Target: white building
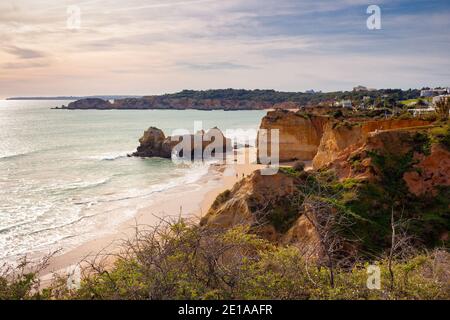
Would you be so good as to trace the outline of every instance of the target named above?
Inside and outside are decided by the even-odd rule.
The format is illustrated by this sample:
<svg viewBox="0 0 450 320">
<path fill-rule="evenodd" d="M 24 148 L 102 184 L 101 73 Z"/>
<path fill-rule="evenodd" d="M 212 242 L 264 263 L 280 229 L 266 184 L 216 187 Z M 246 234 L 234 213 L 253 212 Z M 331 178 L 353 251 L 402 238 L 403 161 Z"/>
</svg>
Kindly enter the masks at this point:
<svg viewBox="0 0 450 320">
<path fill-rule="evenodd" d="M 421 90 L 420 96 L 423 97 L 432 97 L 434 95 L 433 90 L 429 89 L 431 90 Z"/>
<path fill-rule="evenodd" d="M 421 97 L 431 97 L 448 94 L 449 92 L 449 88 L 439 89 L 438 89 L 434 88 L 436 89 L 431 89 L 421 90 Z"/>
<path fill-rule="evenodd" d="M 435 113 L 435 108 L 433 107 L 428 107 L 430 108 L 414 109 L 409 109 L 408 111 L 412 113 L 414 117 L 416 117 L 424 114 Z"/>
<path fill-rule="evenodd" d="M 346 108 L 353 108 L 352 101 L 350 100 L 342 100 L 340 103 L 341 107 Z"/>
</svg>

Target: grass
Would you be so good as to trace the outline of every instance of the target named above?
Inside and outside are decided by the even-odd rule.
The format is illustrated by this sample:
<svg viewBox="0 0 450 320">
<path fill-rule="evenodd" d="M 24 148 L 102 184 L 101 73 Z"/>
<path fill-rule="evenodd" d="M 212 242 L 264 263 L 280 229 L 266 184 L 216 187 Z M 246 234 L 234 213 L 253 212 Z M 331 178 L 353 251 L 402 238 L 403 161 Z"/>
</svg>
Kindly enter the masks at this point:
<svg viewBox="0 0 450 320">
<path fill-rule="evenodd" d="M 432 102 L 432 98 L 428 97 L 426 98 L 409 99 L 407 100 L 399 101 L 399 103 L 404 105 L 407 106 L 411 104 L 414 104 L 420 101 L 421 100 L 426 101 L 430 103 Z"/>
</svg>

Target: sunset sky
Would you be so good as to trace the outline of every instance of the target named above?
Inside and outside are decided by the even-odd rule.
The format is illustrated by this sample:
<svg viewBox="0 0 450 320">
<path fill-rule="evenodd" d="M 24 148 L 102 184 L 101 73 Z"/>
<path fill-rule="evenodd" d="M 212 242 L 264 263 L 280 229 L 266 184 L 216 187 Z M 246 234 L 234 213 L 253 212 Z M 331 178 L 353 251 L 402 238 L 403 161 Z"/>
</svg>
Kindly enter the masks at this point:
<svg viewBox="0 0 450 320">
<path fill-rule="evenodd" d="M 423 86 L 450 86 L 450 1 L 421 0 L 367 1 L 357 0 L 175 0 L 130 1 L 108 0 L 89 1 L 39 0 L 1 0 L 0 8 L 0 97 L 41 95 L 158 94 L 186 89 L 235 88 L 266 88 L 289 91 L 320 90 L 348 90 L 359 84 L 377 88 L 419 88 Z M 369 30 L 366 25 L 368 5 L 380 5 L 382 12 L 382 30 Z M 67 27 L 67 8 L 70 4 L 81 8 L 81 28 L 75 31 Z"/>
</svg>

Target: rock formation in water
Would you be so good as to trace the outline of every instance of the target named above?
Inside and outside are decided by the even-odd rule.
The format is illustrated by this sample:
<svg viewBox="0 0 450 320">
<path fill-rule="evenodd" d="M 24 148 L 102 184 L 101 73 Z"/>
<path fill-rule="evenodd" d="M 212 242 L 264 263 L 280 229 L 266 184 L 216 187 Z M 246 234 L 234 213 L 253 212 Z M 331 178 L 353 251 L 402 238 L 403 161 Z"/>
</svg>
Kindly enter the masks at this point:
<svg viewBox="0 0 450 320">
<path fill-rule="evenodd" d="M 151 127 L 145 131 L 143 136 L 139 140 L 140 144 L 137 149 L 133 156 L 140 157 L 157 157 L 166 158 L 170 159 L 172 154 L 172 149 L 174 145 L 172 145 L 170 138 L 166 138 L 164 132 L 156 127 Z"/>
<path fill-rule="evenodd" d="M 232 151 L 231 140 L 226 138 L 220 130 L 216 127 L 209 130 L 205 133 L 203 130 L 193 134 L 178 136 L 166 137 L 163 131 L 154 127 L 150 127 L 139 140 L 140 144 L 135 152 L 131 156 L 142 157 L 158 157 L 171 159 L 173 154 L 177 157 L 181 157 L 188 158 L 192 160 L 196 159 L 200 159 L 218 156 L 225 156 L 227 152 Z M 187 150 L 188 154 L 184 154 Z"/>
</svg>

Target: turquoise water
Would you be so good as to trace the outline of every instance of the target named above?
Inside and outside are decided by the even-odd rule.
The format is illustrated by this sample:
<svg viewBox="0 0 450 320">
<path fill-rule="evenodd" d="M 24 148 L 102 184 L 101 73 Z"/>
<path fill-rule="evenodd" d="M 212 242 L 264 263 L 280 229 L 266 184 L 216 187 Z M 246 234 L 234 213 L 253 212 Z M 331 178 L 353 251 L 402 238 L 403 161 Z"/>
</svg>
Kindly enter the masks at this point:
<svg viewBox="0 0 450 320">
<path fill-rule="evenodd" d="M 127 154 L 134 151 L 144 130 L 152 125 L 161 128 L 168 135 L 176 129 L 194 130 L 194 121 L 202 121 L 204 130 L 216 126 L 222 129 L 257 129 L 265 111 L 209 112 L 192 110 L 184 111 L 145 110 L 141 111 L 50 110 L 51 107 L 67 104 L 67 101 L 0 101 L 0 260 L 15 260 L 22 255 L 49 251 L 61 247 L 68 248 L 88 240 L 103 232 L 109 232 L 120 223 L 134 216 L 143 200 L 151 200 L 153 195 L 179 185 L 194 182 L 207 172 L 207 166 L 197 164 L 189 167 L 176 165 L 169 160 L 128 158 Z"/>
</svg>

